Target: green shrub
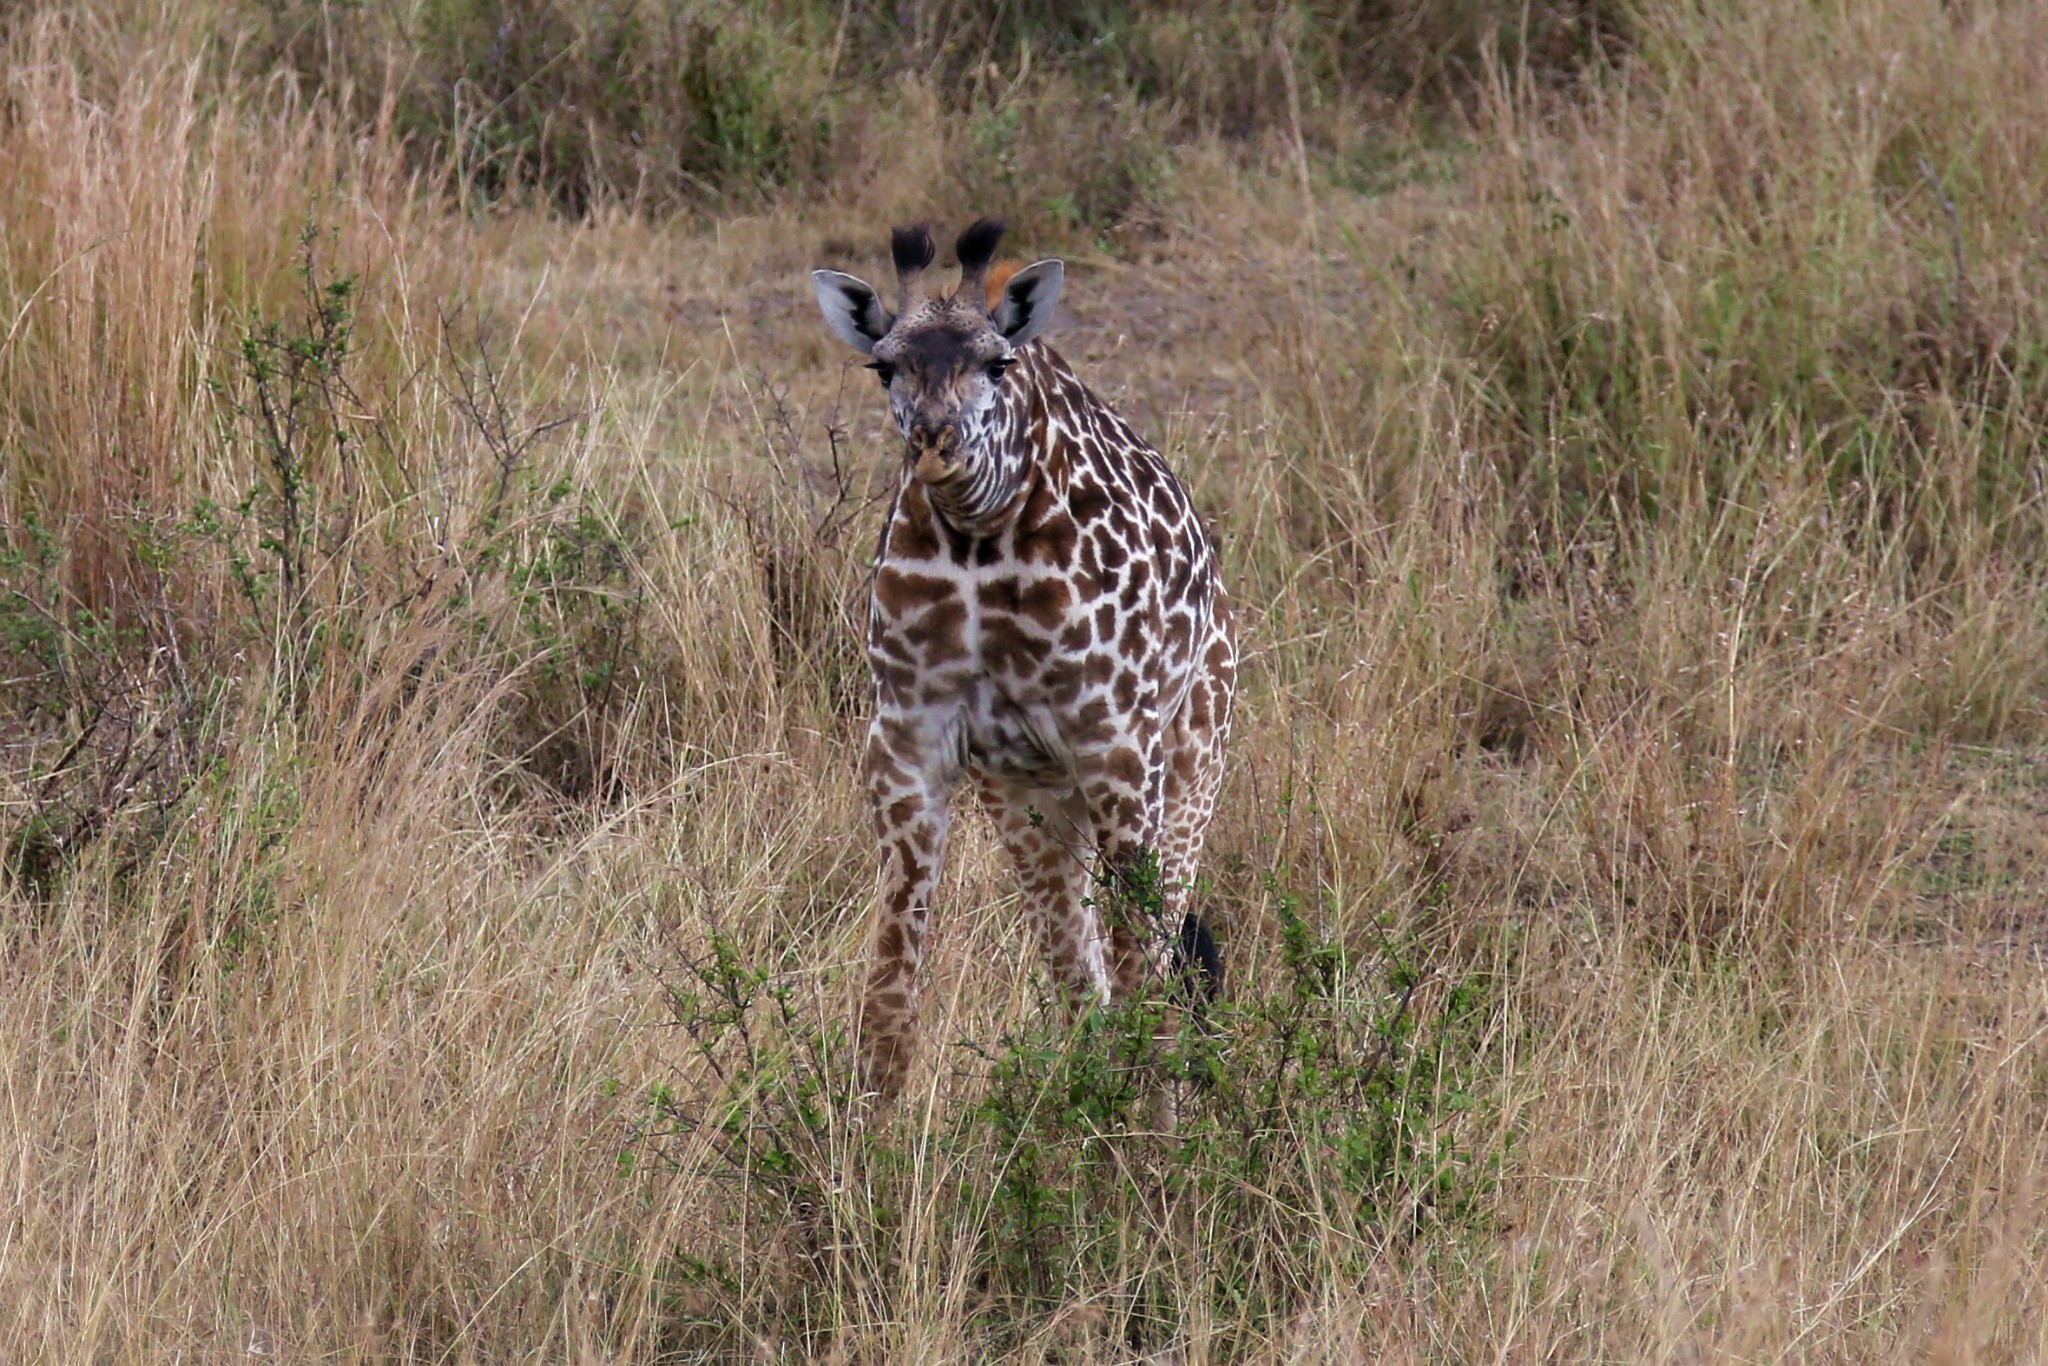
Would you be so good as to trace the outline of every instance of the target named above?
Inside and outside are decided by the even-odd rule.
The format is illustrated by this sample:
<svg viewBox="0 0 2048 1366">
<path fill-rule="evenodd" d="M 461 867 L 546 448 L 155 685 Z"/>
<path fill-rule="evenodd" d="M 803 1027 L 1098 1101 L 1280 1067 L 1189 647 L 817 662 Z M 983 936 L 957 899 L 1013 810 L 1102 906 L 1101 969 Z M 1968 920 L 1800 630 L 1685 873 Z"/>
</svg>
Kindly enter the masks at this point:
<svg viewBox="0 0 2048 1366">
<path fill-rule="evenodd" d="M 716 934 L 671 977 L 672 1018 L 694 1044 L 701 1086 L 662 1082 L 646 1091 L 646 1116 L 621 1153 L 629 1169 L 653 1154 L 682 1171 L 725 1170 L 745 1193 L 746 1222 L 713 1231 L 668 1268 L 675 1286 L 718 1305 L 694 1329 L 715 1340 L 724 1324 L 778 1317 L 788 1330 L 824 1343 L 857 1308 L 887 1314 L 887 1290 L 866 1273 L 893 1264 L 911 1219 L 940 1221 L 923 1235 L 959 1249 L 976 1332 L 1014 1348 L 1077 1302 L 1107 1311 L 1119 1340 L 1155 1348 L 1170 1344 L 1200 1301 L 1219 1323 L 1281 1323 L 1303 1309 L 1299 1267 L 1320 1257 L 1356 1258 L 1358 1273 L 1381 1238 L 1411 1239 L 1439 1224 L 1482 1220 L 1496 1154 L 1481 1137 L 1492 992 L 1479 975 L 1443 979 L 1417 969 L 1389 942 L 1371 955 L 1354 954 L 1280 895 L 1275 977 L 1192 1013 L 1172 994 L 1151 993 L 1063 1024 L 1049 1017 L 964 1052 L 987 1064 L 978 1095 L 937 1116 L 937 1145 L 919 1123 L 873 1122 L 847 1093 L 846 1038 L 798 993 L 798 977 L 750 960 L 734 939 Z M 780 1246 L 790 1275 L 748 1290 L 743 1265 Z"/>
</svg>

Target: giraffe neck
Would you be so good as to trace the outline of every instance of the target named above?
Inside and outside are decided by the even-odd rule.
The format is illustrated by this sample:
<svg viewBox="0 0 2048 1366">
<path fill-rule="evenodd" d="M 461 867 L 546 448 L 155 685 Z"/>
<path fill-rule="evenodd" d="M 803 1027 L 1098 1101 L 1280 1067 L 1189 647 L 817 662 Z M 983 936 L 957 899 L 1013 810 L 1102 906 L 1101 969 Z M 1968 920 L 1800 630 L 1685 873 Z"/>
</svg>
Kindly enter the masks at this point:
<svg viewBox="0 0 2048 1366">
<path fill-rule="evenodd" d="M 990 534 L 1011 519 L 1030 483 L 1040 441 L 1046 389 L 1057 377 L 1041 346 L 1034 343 L 1017 352 L 1017 361 L 986 410 L 961 431 L 962 456 L 957 469 L 948 478 L 924 486 L 933 511 L 952 529 L 969 534 Z M 919 480 L 914 467 L 905 467 L 904 485 Z"/>
</svg>

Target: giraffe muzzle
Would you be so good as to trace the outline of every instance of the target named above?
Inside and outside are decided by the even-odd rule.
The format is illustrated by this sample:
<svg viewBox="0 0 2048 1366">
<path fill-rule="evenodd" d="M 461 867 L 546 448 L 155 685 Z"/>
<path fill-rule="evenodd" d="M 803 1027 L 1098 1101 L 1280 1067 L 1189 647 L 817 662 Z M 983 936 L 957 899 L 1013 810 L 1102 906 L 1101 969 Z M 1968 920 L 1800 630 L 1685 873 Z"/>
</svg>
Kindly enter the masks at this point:
<svg viewBox="0 0 2048 1366">
<path fill-rule="evenodd" d="M 959 434 L 955 428 L 946 426 L 935 428 L 912 428 L 909 439 L 914 476 L 925 485 L 938 484 L 959 476 L 965 468 L 959 458 Z"/>
</svg>

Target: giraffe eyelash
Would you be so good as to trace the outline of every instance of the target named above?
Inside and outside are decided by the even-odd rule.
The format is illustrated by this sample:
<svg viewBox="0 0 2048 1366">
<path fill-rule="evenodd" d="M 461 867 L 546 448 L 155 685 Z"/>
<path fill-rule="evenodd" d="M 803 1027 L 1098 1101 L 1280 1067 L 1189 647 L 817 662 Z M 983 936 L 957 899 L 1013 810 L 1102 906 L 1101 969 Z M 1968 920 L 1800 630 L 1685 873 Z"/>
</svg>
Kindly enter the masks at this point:
<svg viewBox="0 0 2048 1366">
<path fill-rule="evenodd" d="M 889 362 L 879 360 L 868 363 L 865 367 L 876 373 L 885 388 L 892 383 L 896 370 L 895 365 Z"/>
</svg>

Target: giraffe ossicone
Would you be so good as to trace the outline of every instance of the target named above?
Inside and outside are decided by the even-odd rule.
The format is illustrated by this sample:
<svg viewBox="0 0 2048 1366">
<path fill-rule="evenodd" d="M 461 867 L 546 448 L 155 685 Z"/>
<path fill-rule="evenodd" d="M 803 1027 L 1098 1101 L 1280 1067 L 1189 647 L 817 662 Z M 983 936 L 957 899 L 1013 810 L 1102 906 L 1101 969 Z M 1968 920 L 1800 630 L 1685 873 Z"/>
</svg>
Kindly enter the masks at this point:
<svg viewBox="0 0 2048 1366">
<path fill-rule="evenodd" d="M 825 322 L 878 372 L 904 445 L 901 477 L 873 568 L 867 647 L 875 705 L 863 765 L 881 858 L 869 973 L 859 1026 L 864 1086 L 888 1096 L 900 1091 L 915 1051 L 919 968 L 956 791 L 973 785 L 1015 864 L 1049 971 L 1074 1007 L 1121 998 L 1190 959 L 1213 975 L 1217 961 L 1205 926 L 1189 912 L 1189 897 L 1221 778 L 1235 686 L 1236 646 L 1214 546 L 1181 479 L 1043 340 L 1065 280 L 1057 259 L 990 275 L 1003 225 L 984 218 L 958 237 L 959 285 L 937 292 L 926 282 L 936 246 L 921 226 L 891 233 L 898 294 L 893 312 L 869 283 L 830 269 L 812 275 Z"/>
</svg>

